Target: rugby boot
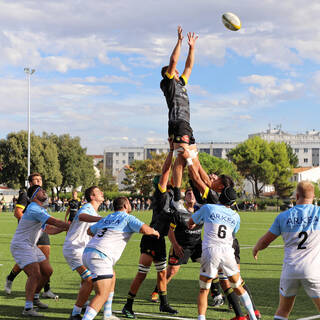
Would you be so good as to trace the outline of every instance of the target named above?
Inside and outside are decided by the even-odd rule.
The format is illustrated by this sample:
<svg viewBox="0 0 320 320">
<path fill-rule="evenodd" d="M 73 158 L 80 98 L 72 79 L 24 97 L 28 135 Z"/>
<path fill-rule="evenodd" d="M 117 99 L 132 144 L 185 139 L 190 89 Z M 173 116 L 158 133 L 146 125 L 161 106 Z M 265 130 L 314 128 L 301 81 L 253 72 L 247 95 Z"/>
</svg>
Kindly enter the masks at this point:
<svg viewBox="0 0 320 320">
<path fill-rule="evenodd" d="M 4 289 L 7 295 L 10 295 L 11 294 L 12 286 L 13 281 L 8 280 L 8 277 L 6 277 L 6 281 Z"/>
<path fill-rule="evenodd" d="M 48 305 L 40 301 L 40 299 L 35 299 L 34 298 L 33 303 L 34 306 L 39 308 L 40 309 L 47 309 L 48 307 Z"/>
<path fill-rule="evenodd" d="M 132 319 L 135 319 L 136 317 L 132 309 L 127 309 L 126 305 L 125 305 L 122 310 L 122 313 L 124 317 Z"/>
<path fill-rule="evenodd" d="M 73 315 L 71 314 L 68 320 L 81 320 L 82 318 L 83 317 L 79 314 Z"/>
<path fill-rule="evenodd" d="M 159 312 L 164 312 L 172 314 L 177 314 L 178 312 L 178 311 L 174 309 L 168 304 L 163 304 L 165 305 L 160 305 L 159 310 L 161 311 Z"/>
<path fill-rule="evenodd" d="M 255 310 L 254 312 L 257 319 L 257 320 L 261 320 L 261 314 L 259 310 Z M 246 316 L 247 320 L 250 320 L 250 316 L 247 314 Z"/>
<path fill-rule="evenodd" d="M 22 312 L 23 317 L 24 316 L 33 317 L 44 317 L 44 315 L 40 313 L 38 313 L 35 309 L 31 309 L 27 310 L 25 308 Z"/>
<path fill-rule="evenodd" d="M 49 298 L 57 300 L 59 299 L 59 296 L 54 293 L 50 290 L 43 292 L 42 295 L 43 298 Z"/>
</svg>

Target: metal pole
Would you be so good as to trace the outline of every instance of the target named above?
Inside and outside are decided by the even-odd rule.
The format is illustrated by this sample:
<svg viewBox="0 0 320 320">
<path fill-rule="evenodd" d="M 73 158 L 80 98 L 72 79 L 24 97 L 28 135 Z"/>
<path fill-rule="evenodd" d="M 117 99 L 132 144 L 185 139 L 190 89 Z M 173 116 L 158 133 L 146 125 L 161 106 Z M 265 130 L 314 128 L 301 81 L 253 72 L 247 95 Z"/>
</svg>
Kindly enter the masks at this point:
<svg viewBox="0 0 320 320">
<path fill-rule="evenodd" d="M 31 76 L 35 71 L 35 69 L 25 68 L 24 67 L 24 71 L 27 75 L 28 83 L 28 146 L 27 165 L 27 172 L 28 178 L 30 175 L 30 151 L 31 147 L 30 136 L 31 126 L 30 122 L 31 110 L 31 101 L 30 88 L 30 84 Z"/>
</svg>

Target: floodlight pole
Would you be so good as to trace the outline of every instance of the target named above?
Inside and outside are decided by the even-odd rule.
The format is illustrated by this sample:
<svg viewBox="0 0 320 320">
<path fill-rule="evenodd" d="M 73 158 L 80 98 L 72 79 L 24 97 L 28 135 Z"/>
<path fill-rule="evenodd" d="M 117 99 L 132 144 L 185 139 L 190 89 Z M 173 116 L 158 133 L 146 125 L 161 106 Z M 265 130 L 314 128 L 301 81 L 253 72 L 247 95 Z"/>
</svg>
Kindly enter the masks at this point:
<svg viewBox="0 0 320 320">
<path fill-rule="evenodd" d="M 31 76 L 35 71 L 35 69 L 25 68 L 24 69 L 25 74 L 26 72 L 28 83 L 28 152 L 27 167 L 28 172 L 27 174 L 29 178 L 30 174 L 30 128 L 31 130 L 30 123 L 30 110 L 31 112 L 30 105 L 30 80 Z"/>
</svg>

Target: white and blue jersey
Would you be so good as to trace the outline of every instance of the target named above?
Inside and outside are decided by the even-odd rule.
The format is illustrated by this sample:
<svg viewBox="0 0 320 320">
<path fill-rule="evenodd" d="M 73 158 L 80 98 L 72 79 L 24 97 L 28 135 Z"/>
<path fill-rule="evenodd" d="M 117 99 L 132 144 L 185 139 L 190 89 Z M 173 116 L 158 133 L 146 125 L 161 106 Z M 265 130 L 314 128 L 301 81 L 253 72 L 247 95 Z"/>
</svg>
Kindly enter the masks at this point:
<svg viewBox="0 0 320 320">
<path fill-rule="evenodd" d="M 18 226 L 14 235 L 11 243 L 11 247 L 17 248 L 36 247 L 36 244 L 43 231 L 41 230 L 45 228 L 46 221 L 51 217 L 46 210 L 35 202 L 31 202 L 27 207 L 22 217 L 19 222 Z"/>
<path fill-rule="evenodd" d="M 85 251 L 92 250 L 96 250 L 101 252 L 113 261 L 113 266 L 121 256 L 124 249 L 132 234 L 135 232 L 139 233 L 141 228 L 144 223 L 135 217 L 130 215 L 123 211 L 118 211 L 108 215 L 97 223 L 90 227 L 90 231 L 94 234 L 93 238 L 90 240 L 85 250 Z"/>
<path fill-rule="evenodd" d="M 227 246 L 232 247 L 233 241 L 233 235 L 239 230 L 240 226 L 240 218 L 238 213 L 227 207 L 223 205 L 215 204 L 207 204 L 202 206 L 199 210 L 192 215 L 192 220 L 197 224 L 204 221 L 204 235 L 202 245 L 203 250 L 209 247 L 217 246 L 219 247 L 223 247 Z"/>
<path fill-rule="evenodd" d="M 99 216 L 93 207 L 90 203 L 87 203 L 79 209 L 76 214 L 69 228 L 64 244 L 63 249 L 69 251 L 83 251 L 85 247 L 88 243 L 91 237 L 87 233 L 87 229 L 95 223 L 84 222 L 79 220 L 79 215 L 83 213 L 94 216 Z"/>
<path fill-rule="evenodd" d="M 279 214 L 270 228 L 269 231 L 278 236 L 282 236 L 285 245 L 284 252 L 283 276 L 287 278 L 297 279 L 310 278 L 320 278 L 319 268 L 320 264 L 320 208 L 311 204 L 305 204 L 303 205 L 297 205 L 290 209 Z"/>
</svg>

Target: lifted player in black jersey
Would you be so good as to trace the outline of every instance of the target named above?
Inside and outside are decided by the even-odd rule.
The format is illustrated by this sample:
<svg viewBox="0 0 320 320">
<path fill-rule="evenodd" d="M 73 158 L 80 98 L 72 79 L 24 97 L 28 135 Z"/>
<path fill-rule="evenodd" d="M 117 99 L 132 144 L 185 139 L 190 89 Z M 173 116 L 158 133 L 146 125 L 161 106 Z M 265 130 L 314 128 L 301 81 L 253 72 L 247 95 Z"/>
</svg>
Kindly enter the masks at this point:
<svg viewBox="0 0 320 320">
<path fill-rule="evenodd" d="M 163 78 L 160 84 L 161 89 L 164 93 L 169 111 L 168 116 L 168 131 L 169 137 L 173 139 L 174 145 L 174 150 L 177 151 L 177 157 L 174 163 L 172 177 L 173 177 L 174 197 L 174 205 L 176 209 L 183 209 L 183 205 L 179 202 L 180 198 L 180 190 L 183 170 L 185 166 L 185 159 L 179 154 L 186 148 L 189 150 L 191 159 L 197 159 L 197 155 L 195 141 L 190 123 L 190 113 L 189 98 L 185 86 L 187 83 L 191 73 L 194 63 L 194 49 L 197 38 L 194 33 L 187 33 L 188 39 L 189 50 L 185 65 L 185 69 L 179 78 L 179 73 L 176 67 L 179 59 L 183 37 L 182 33 L 182 29 L 179 25 L 178 30 L 178 39 L 175 47 L 170 57 L 169 65 L 162 68 L 161 73 Z M 201 177 L 204 181 L 208 182 L 208 177 Z"/>
<path fill-rule="evenodd" d="M 170 142 L 170 151 L 163 165 L 161 176 L 156 176 L 154 182 L 155 190 L 152 203 L 153 213 L 150 227 L 152 227 L 160 233 L 160 238 L 158 239 L 152 236 L 143 236 L 140 243 L 140 255 L 138 272 L 131 284 L 126 303 L 122 310 L 122 314 L 128 318 L 136 318 L 132 308 L 135 297 L 140 287 L 150 270 L 152 262 L 154 263 L 157 273 L 157 284 L 159 288 L 160 304 L 160 311 L 174 314 L 178 313 L 175 309 L 171 308 L 167 301 L 166 262 L 166 252 L 165 237 L 168 233 L 171 215 L 171 211 L 170 204 L 172 200 L 172 194 L 167 185 L 168 183 L 173 152 L 173 144 L 171 139 Z"/>
</svg>

